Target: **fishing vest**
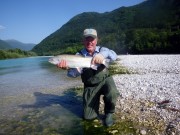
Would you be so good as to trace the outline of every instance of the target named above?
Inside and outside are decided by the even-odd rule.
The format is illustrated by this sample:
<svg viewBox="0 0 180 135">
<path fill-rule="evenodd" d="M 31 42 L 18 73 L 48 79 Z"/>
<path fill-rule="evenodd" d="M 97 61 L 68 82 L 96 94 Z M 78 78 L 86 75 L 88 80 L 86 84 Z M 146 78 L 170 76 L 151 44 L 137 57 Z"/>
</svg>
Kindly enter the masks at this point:
<svg viewBox="0 0 180 135">
<path fill-rule="evenodd" d="M 81 76 L 82 82 L 83 82 L 85 86 L 92 86 L 98 84 L 108 77 L 109 76 L 109 72 L 107 68 L 102 64 L 99 66 L 98 66 L 97 70 L 95 70 L 91 68 L 84 68 L 83 67 Z M 83 55 L 81 51 L 77 52 L 83 56 Z M 99 53 L 101 48 L 100 46 Z"/>
</svg>

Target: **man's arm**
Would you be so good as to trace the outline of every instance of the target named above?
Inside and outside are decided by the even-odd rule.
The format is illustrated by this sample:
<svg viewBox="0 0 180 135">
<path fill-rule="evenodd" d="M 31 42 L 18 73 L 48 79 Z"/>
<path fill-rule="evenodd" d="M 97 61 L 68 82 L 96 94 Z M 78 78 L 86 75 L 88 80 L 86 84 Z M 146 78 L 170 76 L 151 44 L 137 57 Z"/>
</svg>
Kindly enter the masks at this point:
<svg viewBox="0 0 180 135">
<path fill-rule="evenodd" d="M 117 59 L 117 55 L 114 51 L 109 49 L 105 47 L 102 47 L 99 53 L 103 55 L 105 59 L 106 58 L 112 60 L 110 61 L 115 61 Z"/>
<path fill-rule="evenodd" d="M 106 59 L 110 59 L 111 61 L 111 62 L 116 60 L 117 59 L 117 55 L 114 51 L 104 47 L 102 47 L 99 53 L 94 56 L 92 60 L 92 64 L 102 64 L 105 58 Z"/>
</svg>

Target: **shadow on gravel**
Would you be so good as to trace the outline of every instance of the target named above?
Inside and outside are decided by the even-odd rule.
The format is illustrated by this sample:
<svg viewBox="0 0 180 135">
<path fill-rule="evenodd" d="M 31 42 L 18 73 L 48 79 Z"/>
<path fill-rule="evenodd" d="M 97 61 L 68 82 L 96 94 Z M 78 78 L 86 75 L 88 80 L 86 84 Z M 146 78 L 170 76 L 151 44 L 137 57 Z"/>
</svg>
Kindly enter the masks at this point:
<svg viewBox="0 0 180 135">
<path fill-rule="evenodd" d="M 39 92 L 34 92 L 34 97 L 35 95 L 36 100 L 34 104 L 25 104 L 19 105 L 20 107 L 25 108 L 36 108 L 34 109 L 46 107 L 54 105 L 59 105 L 63 107 L 74 114 L 79 117 L 82 117 L 82 97 L 77 94 L 78 93 L 74 91 L 73 88 L 68 90 L 64 92 L 63 93 L 62 95 L 46 94 Z"/>
</svg>

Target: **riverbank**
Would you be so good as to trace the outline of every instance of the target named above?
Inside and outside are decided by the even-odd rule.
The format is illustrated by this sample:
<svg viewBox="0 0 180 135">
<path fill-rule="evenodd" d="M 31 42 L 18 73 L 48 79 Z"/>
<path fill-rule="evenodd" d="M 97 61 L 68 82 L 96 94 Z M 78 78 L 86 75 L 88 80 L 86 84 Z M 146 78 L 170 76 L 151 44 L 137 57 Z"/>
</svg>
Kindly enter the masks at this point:
<svg viewBox="0 0 180 135">
<path fill-rule="evenodd" d="M 139 133 L 144 134 L 155 134 L 159 135 L 164 134 L 180 134 L 180 73 L 180 55 L 121 55 L 117 56 L 120 60 L 116 63 L 126 67 L 132 74 L 115 75 L 113 76 L 118 89 L 121 95 L 118 100 L 117 105 L 117 115 L 121 120 L 128 119 L 137 123 L 136 126 L 140 126 Z"/>
<path fill-rule="evenodd" d="M 8 59 L 17 58 L 22 58 L 34 56 L 38 56 L 37 55 L 35 52 L 29 51 L 25 51 L 17 48 L 15 49 L 1 50 L 0 48 L 0 60 Z"/>
<path fill-rule="evenodd" d="M 1 89 L 0 111 L 1 115 L 0 120 L 0 134 L 4 135 L 8 134 L 54 134 L 60 135 L 79 134 L 77 135 L 92 134 L 137 135 L 179 135 L 179 123 L 180 113 L 179 115 L 180 101 L 180 55 L 118 55 L 118 62 L 119 66 L 115 65 L 113 78 L 121 95 L 118 99 L 115 114 L 116 124 L 109 128 L 103 127 L 102 121 L 88 122 L 82 120 L 82 93 L 83 89 L 81 79 L 79 78 L 70 78 L 66 77 L 66 71 L 58 69 L 52 65 L 48 63 L 48 58 L 42 57 L 16 59 L 1 61 L 1 83 L 0 91 Z M 103 108 L 103 104 L 101 104 L 101 109 Z"/>
</svg>

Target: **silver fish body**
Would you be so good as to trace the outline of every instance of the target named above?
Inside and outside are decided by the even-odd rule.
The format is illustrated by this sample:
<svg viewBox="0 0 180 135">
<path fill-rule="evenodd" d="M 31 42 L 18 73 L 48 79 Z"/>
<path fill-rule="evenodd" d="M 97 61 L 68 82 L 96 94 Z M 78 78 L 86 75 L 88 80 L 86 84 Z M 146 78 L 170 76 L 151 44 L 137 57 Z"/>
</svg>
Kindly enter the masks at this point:
<svg viewBox="0 0 180 135">
<path fill-rule="evenodd" d="M 65 60 L 67 62 L 67 66 L 70 68 L 92 68 L 96 70 L 97 70 L 97 68 L 99 64 L 94 64 L 96 65 L 91 64 L 92 58 L 93 57 L 85 57 L 78 55 L 58 55 L 56 56 L 55 56 L 49 59 L 49 62 L 55 65 L 56 65 L 60 62 L 62 61 L 60 60 Z M 109 59 L 105 59 L 103 62 L 103 63 L 107 68 L 109 65 L 110 60 Z"/>
</svg>

